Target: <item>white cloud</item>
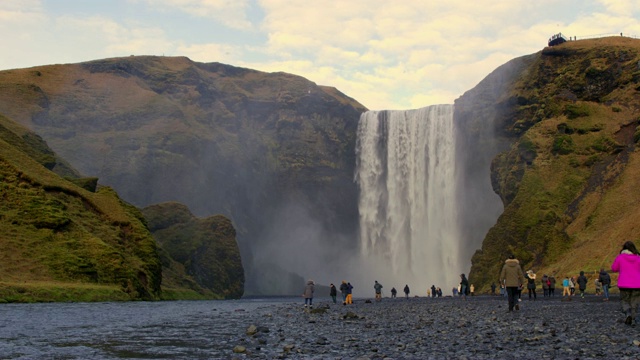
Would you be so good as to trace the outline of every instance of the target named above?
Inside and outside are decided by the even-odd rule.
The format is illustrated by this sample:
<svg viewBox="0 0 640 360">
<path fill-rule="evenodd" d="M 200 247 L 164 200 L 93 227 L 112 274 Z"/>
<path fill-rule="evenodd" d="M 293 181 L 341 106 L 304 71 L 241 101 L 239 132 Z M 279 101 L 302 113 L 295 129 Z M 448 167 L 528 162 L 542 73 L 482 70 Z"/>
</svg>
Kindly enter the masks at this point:
<svg viewBox="0 0 640 360">
<path fill-rule="evenodd" d="M 449 103 L 474 86 L 493 70 L 510 59 L 539 51 L 544 47 L 549 36 L 560 31 L 569 36 L 588 36 L 606 34 L 640 35 L 638 19 L 640 0 L 583 0 L 516 2 L 510 0 L 427 2 L 419 0 L 409 0 L 399 3 L 377 0 L 365 0 L 312 2 L 299 0 L 118 0 L 143 11 L 135 17 L 116 17 L 117 12 L 106 14 L 91 11 L 91 3 L 76 6 L 73 13 L 55 15 L 47 12 L 45 4 L 52 6 L 55 0 L 0 1 L 0 32 L 0 47 L 13 50 L 0 56 L 0 68 L 63 62 L 77 62 L 107 57 L 145 54 L 187 56 L 196 61 L 208 62 L 215 61 L 267 71 L 283 71 L 303 76 L 319 84 L 334 86 L 372 109 L 421 107 L 434 103 Z M 219 32 L 202 36 L 204 18 Z M 167 12 L 180 12 L 179 16 L 172 16 L 169 24 L 166 17 Z M 199 25 L 185 23 L 190 19 Z M 262 19 L 254 18 L 259 14 L 265 15 Z"/>
<path fill-rule="evenodd" d="M 252 23 L 248 20 L 246 12 L 249 5 L 247 0 L 146 0 L 149 4 L 153 6 L 158 10 L 162 10 L 167 7 L 180 10 L 195 17 L 210 18 L 219 22 L 224 25 L 234 29 L 243 30 L 247 30 L 252 28 Z"/>
</svg>

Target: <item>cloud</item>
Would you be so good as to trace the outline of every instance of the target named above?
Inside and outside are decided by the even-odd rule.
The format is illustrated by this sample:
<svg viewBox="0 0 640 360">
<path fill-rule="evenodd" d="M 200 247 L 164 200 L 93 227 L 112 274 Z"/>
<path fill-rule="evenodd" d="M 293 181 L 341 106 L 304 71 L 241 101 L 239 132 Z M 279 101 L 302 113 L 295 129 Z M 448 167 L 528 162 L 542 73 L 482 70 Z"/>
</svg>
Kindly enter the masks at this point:
<svg viewBox="0 0 640 360">
<path fill-rule="evenodd" d="M 623 1 L 611 0 L 582 0 L 519 2 L 496 0 L 491 2 L 458 0 L 443 2 L 405 1 L 399 3 L 377 0 L 365 0 L 312 2 L 299 0 L 119 0 L 130 7 L 126 16 L 115 17 L 121 12 L 103 13 L 88 4 L 74 6 L 71 12 L 58 11 L 57 15 L 46 11 L 55 0 L 0 1 L 0 31 L 8 36 L 0 37 L 0 47 L 13 50 L 0 57 L 0 68 L 61 62 L 76 62 L 108 57 L 139 54 L 187 56 L 196 61 L 208 62 L 215 61 L 266 71 L 284 71 L 303 76 L 319 84 L 334 86 L 372 109 L 392 108 L 399 109 L 421 107 L 431 104 L 420 101 L 452 102 L 496 68 L 510 59 L 540 51 L 551 35 L 558 32 L 579 38 L 609 34 L 640 35 L 640 0 Z"/>
<path fill-rule="evenodd" d="M 247 11 L 249 4 L 249 0 L 235 0 L 231 1 L 227 0 L 144 0 L 159 10 L 170 8 L 176 9 L 195 17 L 208 18 L 212 19 L 230 28 L 240 30 L 248 30 L 253 27 L 247 16 Z"/>
<path fill-rule="evenodd" d="M 223 44 L 185 44 L 177 46 L 176 53 L 189 57 L 192 60 L 200 62 L 219 62 L 238 66 L 241 61 L 241 54 L 244 52 L 239 47 Z"/>
</svg>

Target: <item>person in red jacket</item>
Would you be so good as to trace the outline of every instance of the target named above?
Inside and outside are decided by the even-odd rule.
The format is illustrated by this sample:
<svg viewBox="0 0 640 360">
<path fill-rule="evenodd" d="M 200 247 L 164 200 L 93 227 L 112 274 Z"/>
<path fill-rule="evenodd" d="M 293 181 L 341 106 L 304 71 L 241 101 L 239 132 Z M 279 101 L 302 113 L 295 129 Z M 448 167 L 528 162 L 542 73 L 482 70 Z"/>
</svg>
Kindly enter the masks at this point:
<svg viewBox="0 0 640 360">
<path fill-rule="evenodd" d="M 618 283 L 618 287 L 620 291 L 620 298 L 623 312 L 625 313 L 625 324 L 630 325 L 634 323 L 638 306 L 640 303 L 640 254 L 633 242 L 628 241 L 624 243 L 619 255 L 615 259 L 611 267 L 613 272 L 619 272 Z"/>
</svg>

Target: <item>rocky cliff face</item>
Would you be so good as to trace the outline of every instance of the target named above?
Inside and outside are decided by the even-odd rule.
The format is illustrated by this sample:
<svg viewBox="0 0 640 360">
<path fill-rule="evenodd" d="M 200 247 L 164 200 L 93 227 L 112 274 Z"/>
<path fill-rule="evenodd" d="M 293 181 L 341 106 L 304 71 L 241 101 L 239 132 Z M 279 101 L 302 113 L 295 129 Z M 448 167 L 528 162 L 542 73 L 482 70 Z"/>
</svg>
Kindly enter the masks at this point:
<svg viewBox="0 0 640 360">
<path fill-rule="evenodd" d="M 195 63 L 186 58 L 150 57 L 129 57 L 66 65 L 56 65 L 0 72 L 0 110 L 40 134 L 52 147 L 83 174 L 100 178 L 101 183 L 111 186 L 126 200 L 140 207 L 168 201 L 184 202 L 198 217 L 222 213 L 234 222 L 247 274 L 248 293 L 285 293 L 292 289 L 285 283 L 303 281 L 290 274 L 304 269 L 303 264 L 290 264 L 301 253 L 284 253 L 282 249 L 300 250 L 299 241 L 312 239 L 314 247 L 330 249 L 339 241 L 343 248 L 353 247 L 357 223 L 357 190 L 353 182 L 355 132 L 359 116 L 364 107 L 335 89 L 316 85 L 300 77 L 283 73 L 270 74 L 214 63 Z M 309 261 L 323 264 L 334 254 L 310 251 Z M 274 269 L 275 275 L 266 275 L 268 269 Z M 276 263 L 284 264 L 279 270 Z"/>
<path fill-rule="evenodd" d="M 169 255 L 163 263 L 163 293 L 171 286 L 167 282 L 176 273 L 184 273 L 192 279 L 197 286 L 190 287 L 204 295 L 213 296 L 224 299 L 240 298 L 244 291 L 244 273 L 236 238 L 236 233 L 230 220 L 220 215 L 199 219 L 192 215 L 187 207 L 178 203 L 163 203 L 144 208 L 143 213 L 148 222 L 148 226 L 156 240 L 164 251 Z M 174 264 L 171 260 L 175 260 L 178 264 Z M 185 276 L 177 276 L 178 280 Z"/>
<path fill-rule="evenodd" d="M 465 122 L 480 149 L 488 127 L 494 132 L 498 151 L 490 149 L 487 153 L 491 158 L 491 181 L 504 206 L 504 211 L 487 234 L 482 246 L 472 258 L 471 281 L 485 289 L 493 282 L 497 282 L 502 263 L 510 252 L 519 258 L 524 269 L 563 277 L 576 274 L 581 270 L 591 274 L 603 267 L 608 268 L 624 240 L 638 240 L 640 232 L 634 219 L 640 212 L 639 193 L 633 189 L 640 185 L 640 156 L 636 150 L 640 105 L 640 41 L 626 38 L 603 38 L 599 39 L 570 42 L 513 61 L 498 69 L 456 102 L 463 110 L 457 120 Z M 500 84 L 500 92 L 493 92 L 494 84 Z M 485 155 L 481 162 L 487 163 Z"/>
</svg>

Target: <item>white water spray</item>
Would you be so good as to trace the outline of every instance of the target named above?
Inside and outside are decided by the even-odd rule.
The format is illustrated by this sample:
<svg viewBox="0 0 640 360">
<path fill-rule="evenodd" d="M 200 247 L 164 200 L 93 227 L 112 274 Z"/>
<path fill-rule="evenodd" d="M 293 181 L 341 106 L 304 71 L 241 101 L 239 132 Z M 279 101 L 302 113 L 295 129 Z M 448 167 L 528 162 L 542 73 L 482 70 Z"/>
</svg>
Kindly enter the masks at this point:
<svg viewBox="0 0 640 360">
<path fill-rule="evenodd" d="M 361 115 L 358 128 L 356 151 L 357 160 L 355 178 L 360 190 L 359 204 L 361 253 L 366 267 L 365 272 L 375 279 L 382 279 L 388 283 L 386 289 L 396 287 L 401 294 L 405 283 L 412 288 L 411 295 L 424 296 L 431 285 L 442 288 L 444 294 L 449 296 L 452 287 L 458 284 L 465 265 L 460 253 L 461 241 L 458 220 L 455 156 L 453 105 L 435 105 L 421 109 L 405 111 L 370 111 Z"/>
</svg>

